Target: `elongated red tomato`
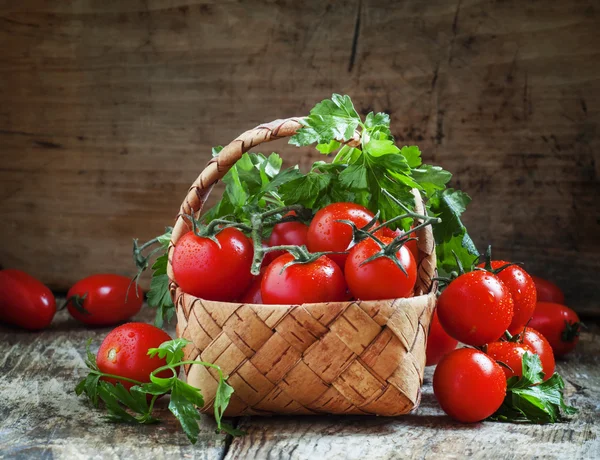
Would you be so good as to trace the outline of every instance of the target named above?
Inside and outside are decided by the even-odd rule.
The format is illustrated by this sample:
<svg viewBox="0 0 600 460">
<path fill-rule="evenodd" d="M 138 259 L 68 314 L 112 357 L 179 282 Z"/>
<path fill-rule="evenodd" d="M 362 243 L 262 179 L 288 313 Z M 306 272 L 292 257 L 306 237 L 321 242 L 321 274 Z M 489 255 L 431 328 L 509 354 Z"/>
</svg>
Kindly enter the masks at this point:
<svg viewBox="0 0 600 460">
<path fill-rule="evenodd" d="M 250 272 L 253 254 L 252 245 L 247 237 L 238 229 L 229 227 L 217 234 L 216 238 L 219 242 L 220 246 L 209 238 L 199 237 L 191 231 L 181 237 L 175 246 L 172 258 L 172 266 L 175 280 L 184 292 L 207 300 L 230 301 L 235 300 L 246 291 L 253 278 Z"/>
<path fill-rule="evenodd" d="M 524 269 L 517 265 L 512 265 L 501 271 L 496 275 L 509 290 L 513 301 L 513 318 L 508 328 L 511 334 L 515 334 L 521 331 L 531 317 L 535 308 L 537 296 L 535 285 L 529 274 Z M 495 270 L 510 263 L 502 260 L 496 260 L 491 262 L 492 268 Z M 480 263 L 479 268 L 485 265 Z"/>
<path fill-rule="evenodd" d="M 403 245 L 396 253 L 399 262 L 406 271 L 406 275 L 389 257 L 381 257 L 365 263 L 370 257 L 381 251 L 381 247 L 373 240 L 369 238 L 359 243 L 351 249 L 345 267 L 345 276 L 351 293 L 354 298 L 362 300 L 373 300 L 409 297 L 413 291 L 417 274 L 416 263 L 410 251 Z M 393 240 L 381 236 L 382 243 L 388 244 Z"/>
<path fill-rule="evenodd" d="M 436 365 L 444 356 L 456 348 L 458 341 L 449 336 L 442 327 L 439 321 L 437 310 L 434 310 L 434 312 L 431 323 L 427 340 L 426 353 L 426 366 Z"/>
<path fill-rule="evenodd" d="M 506 379 L 501 367 L 488 356 L 481 352 L 470 348 L 462 348 L 453 351 L 444 356 L 437 366 L 433 378 L 433 387 L 434 393 L 443 410 L 450 416 L 458 421 L 470 423 L 480 421 L 492 415 L 503 403 L 506 393 Z"/>
<path fill-rule="evenodd" d="M 439 297 L 437 307 L 440 322 L 445 331 L 452 337 L 468 345 L 479 346 L 498 340 L 506 330 L 512 320 L 513 314 L 513 301 L 509 291 L 503 283 L 494 275 L 488 272 L 478 270 L 461 275 L 450 283 Z"/>
<path fill-rule="evenodd" d="M 56 302 L 51 290 L 38 280 L 25 272 L 13 269 L 0 270 L 0 321 L 29 330 L 40 330 L 49 326 L 56 312 Z"/>
<path fill-rule="evenodd" d="M 555 360 L 553 351 L 551 345 L 543 335 L 534 329 L 527 327 L 520 335 L 520 339 L 522 343 L 528 346 L 539 356 L 542 366 L 544 374 L 544 380 L 548 380 L 554 374 L 555 368 Z"/>
<path fill-rule="evenodd" d="M 127 323 L 116 328 L 109 333 L 100 346 L 97 356 L 97 363 L 100 370 L 105 373 L 128 378 L 144 383 L 150 382 L 150 373 L 166 364 L 166 359 L 161 359 L 156 356 L 152 358 L 147 354 L 149 348 L 157 348 L 163 343 L 172 339 L 161 329 L 146 323 Z M 128 389 L 135 383 L 124 380 L 109 378 L 102 378 L 113 384 L 120 383 Z M 158 377 L 166 378 L 172 375 L 170 369 L 158 373 Z"/>
<path fill-rule="evenodd" d="M 538 302 L 529 326 L 542 334 L 547 339 L 551 346 L 555 356 L 561 356 L 572 351 L 578 343 L 581 324 L 578 316 L 573 310 L 566 306 L 555 303 L 545 302 Z"/>
<path fill-rule="evenodd" d="M 531 275 L 532 278 L 535 284 L 537 293 L 537 302 L 548 302 L 561 304 L 565 304 L 565 298 L 564 294 L 560 288 L 555 284 L 545 279 Z"/>
<path fill-rule="evenodd" d="M 535 353 L 528 345 L 516 342 L 501 341 L 488 344 L 487 350 L 487 354 L 496 361 L 502 363 L 508 367 L 502 366 L 502 367 L 507 379 L 513 376 L 522 376 L 522 357 L 525 352 Z"/>
<path fill-rule="evenodd" d="M 298 221 L 293 221 L 276 224 L 273 228 L 272 232 L 266 246 L 271 247 L 285 245 L 291 245 L 302 246 L 307 244 L 308 225 Z M 268 252 L 265 256 L 265 265 L 267 265 L 285 252 L 284 250 Z M 292 212 L 285 215 L 296 215 Z"/>
<path fill-rule="evenodd" d="M 314 261 L 307 263 L 300 263 L 289 266 L 282 271 L 283 267 L 295 258 L 290 254 L 284 254 L 276 259 L 267 267 L 261 285 L 261 294 L 264 304 L 296 304 L 341 301 L 345 300 L 347 296 L 347 286 L 342 272 L 338 265 L 326 256 L 322 256 Z"/>
<path fill-rule="evenodd" d="M 114 274 L 98 274 L 84 278 L 71 287 L 67 295 L 67 307 L 70 314 L 78 320 L 86 324 L 99 326 L 114 325 L 129 319 L 140 311 L 144 301 L 143 292 L 132 283 L 130 278 Z"/>
<path fill-rule="evenodd" d="M 353 203 L 340 202 L 342 203 L 333 203 L 325 207 L 317 212 L 310 224 L 307 236 L 307 247 L 312 252 L 319 252 L 332 251 L 339 252 L 347 250 L 352 241 L 353 233 L 352 229 L 349 225 L 336 221 L 341 220 L 348 220 L 354 223 L 358 228 L 362 228 L 373 219 L 374 214 L 363 206 Z M 335 262 L 343 271 L 348 254 L 331 254 L 327 256 Z"/>
</svg>

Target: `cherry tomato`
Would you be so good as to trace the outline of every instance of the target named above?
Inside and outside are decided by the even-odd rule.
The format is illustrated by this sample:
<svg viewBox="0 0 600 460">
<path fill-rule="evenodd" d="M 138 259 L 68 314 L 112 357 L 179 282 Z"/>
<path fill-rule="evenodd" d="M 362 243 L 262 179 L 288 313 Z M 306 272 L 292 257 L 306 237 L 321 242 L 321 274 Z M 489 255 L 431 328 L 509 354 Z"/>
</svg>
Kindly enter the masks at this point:
<svg viewBox="0 0 600 460">
<path fill-rule="evenodd" d="M 0 270 L 0 321 L 29 330 L 40 330 L 49 326 L 56 312 L 56 304 L 54 296 L 48 287 L 32 276 L 22 271 L 13 269 Z"/>
<path fill-rule="evenodd" d="M 273 229 L 269 239 L 266 245 L 269 247 L 285 245 L 291 245 L 302 246 L 307 244 L 308 225 L 298 221 L 293 221 L 276 224 Z M 281 250 L 267 253 L 264 259 L 267 265 L 281 255 L 282 255 L 287 251 Z M 292 211 L 284 216 L 296 215 L 296 213 Z"/>
<path fill-rule="evenodd" d="M 503 403 L 506 392 L 506 379 L 501 367 L 488 356 L 481 352 L 470 348 L 462 348 L 453 351 L 444 356 L 435 369 L 433 380 L 433 387 L 434 393 L 443 410 L 451 417 L 462 422 L 476 422 L 491 416 Z"/>
<path fill-rule="evenodd" d="M 565 304 L 565 298 L 564 294 L 560 288 L 555 284 L 549 281 L 539 277 L 531 275 L 532 278 L 535 284 L 537 292 L 537 302 L 548 302 L 561 304 Z"/>
<path fill-rule="evenodd" d="M 152 359 L 147 353 L 149 348 L 157 348 L 163 343 L 172 339 L 161 329 L 146 323 L 127 323 L 116 328 L 109 333 L 100 346 L 97 356 L 98 367 L 102 372 L 132 379 L 143 383 L 150 382 L 150 373 L 166 364 L 166 359 L 161 359 L 156 356 Z M 105 378 L 105 380 L 113 384 L 119 382 L 128 390 L 134 383 L 119 379 Z M 168 369 L 157 374 L 158 377 L 167 378 L 172 376 L 172 372 Z"/>
<path fill-rule="evenodd" d="M 513 301 L 509 291 L 496 276 L 488 272 L 477 270 L 460 276 L 449 284 L 439 297 L 437 307 L 440 322 L 445 331 L 452 337 L 468 345 L 479 346 L 498 340 L 503 334 L 512 320 L 513 314 Z"/>
<path fill-rule="evenodd" d="M 70 314 L 76 319 L 86 324 L 101 326 L 113 325 L 124 321 L 137 314 L 140 310 L 144 302 L 143 292 L 132 283 L 130 278 L 114 274 L 99 274 L 90 276 L 79 281 L 67 292 L 67 307 Z"/>
<path fill-rule="evenodd" d="M 516 342 L 501 341 L 488 344 L 487 350 L 487 354 L 496 361 L 504 364 L 509 367 L 502 366 L 502 367 L 507 379 L 513 376 L 522 376 L 522 358 L 524 353 L 527 352 L 534 354 L 535 352 L 526 344 Z"/>
<path fill-rule="evenodd" d="M 197 236 L 191 231 L 181 237 L 175 247 L 172 257 L 172 266 L 175 280 L 184 292 L 207 300 L 228 301 L 235 300 L 246 291 L 251 282 L 253 277 L 250 271 L 253 255 L 253 249 L 250 241 L 239 229 L 228 227 L 217 234 L 216 238 L 219 242 L 220 246 L 210 239 Z"/>
<path fill-rule="evenodd" d="M 243 303 L 256 304 L 263 304 L 261 293 L 261 285 L 264 274 L 265 269 L 263 268 L 258 276 L 255 276 L 246 292 L 239 298 L 239 302 Z"/>
<path fill-rule="evenodd" d="M 342 272 L 338 265 L 326 256 L 322 256 L 314 261 L 307 263 L 300 263 L 289 266 L 282 272 L 282 268 L 295 258 L 290 254 L 284 254 L 273 261 L 266 269 L 261 286 L 262 301 L 266 304 L 295 304 L 343 301 L 347 295 L 347 286 Z"/>
<path fill-rule="evenodd" d="M 340 202 L 331 204 L 318 211 L 311 222 L 307 236 L 307 247 L 312 252 L 318 252 L 333 251 L 337 252 L 346 251 L 352 242 L 353 234 L 352 228 L 348 225 L 337 221 L 338 220 L 348 220 L 354 223 L 358 228 L 362 228 L 373 219 L 374 214 L 363 206 L 353 203 Z M 331 254 L 327 256 L 335 262 L 343 271 L 348 254 Z"/>
<path fill-rule="evenodd" d="M 513 334 L 520 332 L 527 323 L 531 317 L 535 308 L 537 295 L 535 285 L 528 273 L 518 265 L 512 265 L 495 275 L 500 279 L 509 290 L 513 300 L 513 308 L 514 315 L 508 330 Z M 497 261 L 492 261 L 491 265 L 494 270 L 508 264 L 509 262 L 499 260 Z M 479 268 L 485 265 L 480 263 Z"/>
<path fill-rule="evenodd" d="M 579 336 L 581 324 L 578 316 L 573 310 L 566 306 L 555 303 L 543 302 L 538 302 L 529 326 L 542 334 L 549 342 L 553 350 L 554 356 L 561 356 L 573 350 L 579 340 Z"/>
<path fill-rule="evenodd" d="M 417 238 L 412 240 L 408 241 L 405 245 L 410 251 L 415 259 L 415 260 L 419 261 L 419 252 L 417 244 L 418 243 Z M 385 226 L 382 230 L 382 235 L 393 239 L 399 236 L 404 235 L 404 232 L 400 229 L 392 230 Z M 410 236 L 416 238 L 415 233 L 411 233 Z"/>
<path fill-rule="evenodd" d="M 381 257 L 363 264 L 370 257 L 381 251 L 381 247 L 373 240 L 369 238 L 359 243 L 351 249 L 345 265 L 345 274 L 349 289 L 354 298 L 364 300 L 376 300 L 408 297 L 413 291 L 416 280 L 417 272 L 416 263 L 410 251 L 404 245 L 395 253 L 400 263 L 406 269 L 407 275 L 390 259 L 386 257 Z M 382 243 L 388 244 L 393 240 L 381 236 Z"/>
<path fill-rule="evenodd" d="M 547 339 L 539 332 L 527 326 L 520 335 L 520 339 L 522 343 L 530 347 L 534 353 L 538 355 L 540 359 L 544 373 L 544 380 L 548 380 L 554 374 L 555 368 L 555 360 L 553 351 L 551 346 Z"/>
<path fill-rule="evenodd" d="M 458 341 L 449 336 L 442 327 L 439 321 L 437 310 L 434 310 L 434 312 L 431 323 L 427 340 L 426 353 L 426 366 L 436 365 L 445 355 L 455 349 L 458 343 Z"/>
</svg>

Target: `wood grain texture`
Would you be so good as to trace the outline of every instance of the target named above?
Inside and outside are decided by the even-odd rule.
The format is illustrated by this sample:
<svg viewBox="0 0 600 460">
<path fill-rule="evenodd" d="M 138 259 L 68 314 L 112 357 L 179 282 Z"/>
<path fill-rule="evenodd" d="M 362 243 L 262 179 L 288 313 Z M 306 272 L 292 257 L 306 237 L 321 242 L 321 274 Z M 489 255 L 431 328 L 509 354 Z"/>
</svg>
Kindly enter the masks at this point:
<svg viewBox="0 0 600 460">
<path fill-rule="evenodd" d="M 583 313 L 598 313 L 595 275 L 600 269 L 600 207 L 594 202 L 599 195 L 600 27 L 598 4 L 593 0 L 535 2 L 472 0 L 451 0 L 390 2 L 382 0 L 228 2 L 180 0 L 72 1 L 13 0 L 0 3 L 0 240 L 0 265 L 28 270 L 56 289 L 65 289 L 83 275 L 101 271 L 130 273 L 130 237 L 151 238 L 173 222 L 181 199 L 210 156 L 210 146 L 222 144 L 263 121 L 306 114 L 313 103 L 335 92 L 350 93 L 360 111 L 381 110 L 391 112 L 394 134 L 401 143 L 420 144 L 427 162 L 440 164 L 455 173 L 453 183 L 475 199 L 464 219 L 480 248 L 492 242 L 499 257 L 525 261 L 532 273 L 552 278 L 566 291 L 568 303 Z M 287 163 L 306 165 L 317 158 L 317 152 L 293 149 L 281 143 L 272 147 L 281 150 Z"/>
<path fill-rule="evenodd" d="M 161 398 L 157 403 L 162 424 L 139 426 L 106 423 L 102 419 L 103 412 L 92 409 L 83 397 L 77 398 L 72 389 L 85 374 L 84 351 L 87 338 L 93 337 L 92 347 L 95 351 L 110 328 L 89 329 L 69 317 L 65 310 L 56 316 L 51 328 L 41 333 L 20 332 L 0 325 L 0 459 L 70 459 L 85 458 L 172 459 L 183 458 L 216 459 L 302 459 L 325 458 L 331 459 L 450 458 L 489 458 L 526 460 L 534 458 L 561 459 L 595 459 L 600 448 L 600 326 L 589 323 L 574 354 L 557 363 L 557 368 L 566 381 L 568 402 L 581 410 L 570 422 L 544 426 L 505 424 L 487 422 L 470 425 L 457 424 L 443 414 L 435 401 L 431 388 L 432 368 L 426 369 L 421 406 L 415 414 L 394 418 L 362 416 L 344 416 L 248 417 L 239 419 L 239 426 L 248 432 L 247 436 L 233 440 L 214 433 L 215 423 L 209 415 L 202 418 L 200 438 L 195 446 L 189 444 L 179 425 L 167 410 L 168 397 Z M 154 313 L 143 309 L 135 320 L 149 321 Z M 172 327 L 167 332 L 174 334 Z"/>
</svg>

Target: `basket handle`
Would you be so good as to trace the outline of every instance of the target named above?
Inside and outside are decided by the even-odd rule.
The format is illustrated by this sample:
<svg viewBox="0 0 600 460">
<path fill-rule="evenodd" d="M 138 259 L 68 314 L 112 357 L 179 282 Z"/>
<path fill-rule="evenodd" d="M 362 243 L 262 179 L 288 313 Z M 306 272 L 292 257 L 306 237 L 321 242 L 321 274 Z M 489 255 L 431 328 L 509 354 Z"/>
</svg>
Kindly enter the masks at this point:
<svg viewBox="0 0 600 460">
<path fill-rule="evenodd" d="M 243 133 L 222 149 L 218 155 L 210 160 L 205 168 L 195 180 L 182 203 L 174 226 L 168 251 L 169 259 L 167 270 L 168 277 L 171 281 L 171 292 L 178 288 L 175 283 L 171 265 L 171 255 L 174 246 L 181 237 L 191 229 L 190 223 L 187 216 L 199 214 L 213 187 L 245 153 L 257 145 L 279 139 L 292 136 L 302 127 L 301 118 L 290 118 L 276 120 L 256 127 Z M 419 295 L 430 292 L 436 264 L 432 229 L 428 225 L 417 232 L 419 253 L 419 261 L 417 281 L 414 294 Z M 422 214 L 424 210 L 423 202 L 419 193 L 415 189 L 414 193 L 416 203 L 415 212 Z M 351 141 L 344 142 L 350 145 L 358 145 L 359 139 L 356 135 Z"/>
</svg>

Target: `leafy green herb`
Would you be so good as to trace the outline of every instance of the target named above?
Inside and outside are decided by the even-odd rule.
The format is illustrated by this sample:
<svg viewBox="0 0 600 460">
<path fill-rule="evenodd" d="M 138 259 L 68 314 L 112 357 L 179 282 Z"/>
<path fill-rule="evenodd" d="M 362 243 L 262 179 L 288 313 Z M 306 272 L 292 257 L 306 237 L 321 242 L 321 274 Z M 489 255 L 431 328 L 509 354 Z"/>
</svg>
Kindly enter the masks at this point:
<svg viewBox="0 0 600 460">
<path fill-rule="evenodd" d="M 204 406 L 204 399 L 200 390 L 177 378 L 177 367 L 187 364 L 208 366 L 215 369 L 220 376 L 214 404 L 214 412 L 218 430 L 236 436 L 245 434 L 222 421 L 223 414 L 234 391 L 232 387 L 226 383 L 226 379 L 218 365 L 199 361 L 182 361 L 184 356 L 183 348 L 190 342 L 182 338 L 164 342 L 157 348 L 149 348 L 148 355 L 166 359 L 167 364 L 150 373 L 150 383 L 145 383 L 119 376 L 104 373 L 99 370 L 95 357 L 90 350 L 91 340 L 87 342 L 85 363 L 91 372 L 76 386 L 75 391 L 77 395 L 85 394 L 96 408 L 101 400 L 108 412 L 107 419 L 112 422 L 138 423 L 147 424 L 160 422 L 152 414 L 155 401 L 161 395 L 170 393 L 169 409 L 179 421 L 190 442 L 195 443 L 198 437 L 200 415 L 197 408 Z M 104 377 L 110 378 L 135 384 L 128 391 L 119 381 L 115 385 L 100 379 Z M 157 373 L 170 369 L 172 376 L 167 378 L 157 377 Z M 152 395 L 149 402 L 147 395 Z"/>
<path fill-rule="evenodd" d="M 457 267 L 456 258 L 458 258 L 465 270 L 470 271 L 479 254 L 476 248 L 460 218 L 466 207 L 471 200 L 469 196 L 463 192 L 450 189 L 437 191 L 433 194 L 428 203 L 429 210 L 436 216 L 442 219 L 441 223 L 433 226 L 434 235 L 436 242 L 436 250 L 438 269 L 442 276 L 446 276 Z"/>
<path fill-rule="evenodd" d="M 557 372 L 549 380 L 543 381 L 544 374 L 542 370 L 542 365 L 538 355 L 527 352 L 523 355 L 522 364 L 523 377 L 514 376 L 507 381 L 507 395 L 502 405 L 490 419 L 505 422 L 518 422 L 544 424 L 557 422 L 563 419 L 561 412 L 565 415 L 572 415 L 576 413 L 577 409 L 566 404 L 563 397 L 564 382 Z"/>
</svg>

